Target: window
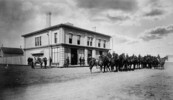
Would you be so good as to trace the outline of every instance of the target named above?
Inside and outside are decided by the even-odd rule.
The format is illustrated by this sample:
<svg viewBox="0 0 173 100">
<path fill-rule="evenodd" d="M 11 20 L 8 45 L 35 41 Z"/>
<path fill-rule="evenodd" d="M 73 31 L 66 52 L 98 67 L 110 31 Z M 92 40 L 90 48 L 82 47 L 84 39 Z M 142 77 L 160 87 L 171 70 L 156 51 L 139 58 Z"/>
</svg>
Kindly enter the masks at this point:
<svg viewBox="0 0 173 100">
<path fill-rule="evenodd" d="M 42 45 L 41 42 L 41 35 L 39 38 L 39 45 L 41 46 Z"/>
<path fill-rule="evenodd" d="M 106 48 L 106 40 L 104 40 L 104 42 L 103 47 Z"/>
<path fill-rule="evenodd" d="M 41 36 L 37 37 L 35 37 L 35 46 L 41 46 L 42 45 L 41 40 Z"/>
<path fill-rule="evenodd" d="M 92 46 L 93 38 L 90 38 L 90 46 Z"/>
<path fill-rule="evenodd" d="M 87 44 L 88 46 L 92 46 L 93 38 L 92 37 L 88 37 Z"/>
<path fill-rule="evenodd" d="M 59 50 L 59 48 L 52 48 L 53 56 L 52 54 L 52 59 L 53 63 L 58 63 Z"/>
<path fill-rule="evenodd" d="M 35 37 L 35 46 L 37 46 L 37 37 Z"/>
<path fill-rule="evenodd" d="M 89 45 L 90 37 L 88 37 L 87 44 L 88 47 Z"/>
<path fill-rule="evenodd" d="M 103 51 L 99 51 L 99 55 L 102 55 L 103 53 Z"/>
<path fill-rule="evenodd" d="M 80 41 L 81 37 L 79 34 L 77 37 L 77 44 L 80 45 Z"/>
<path fill-rule="evenodd" d="M 73 34 L 69 34 L 69 43 L 72 44 L 72 42 Z"/>
<path fill-rule="evenodd" d="M 54 43 L 57 43 L 57 33 L 54 33 Z"/>
<path fill-rule="evenodd" d="M 98 47 L 102 46 L 101 45 L 101 39 L 99 39 L 98 42 Z"/>
</svg>

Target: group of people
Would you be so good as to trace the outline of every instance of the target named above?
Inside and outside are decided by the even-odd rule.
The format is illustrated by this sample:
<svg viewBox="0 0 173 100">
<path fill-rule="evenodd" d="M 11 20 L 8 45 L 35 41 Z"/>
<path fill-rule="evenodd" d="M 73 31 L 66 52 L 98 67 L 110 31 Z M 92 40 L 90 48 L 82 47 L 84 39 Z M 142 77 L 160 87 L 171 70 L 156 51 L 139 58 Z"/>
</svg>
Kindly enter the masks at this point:
<svg viewBox="0 0 173 100">
<path fill-rule="evenodd" d="M 83 65 L 84 67 L 85 63 L 85 60 L 83 56 L 83 58 L 81 57 L 80 56 L 79 61 L 80 66 Z M 65 60 L 64 67 L 68 67 L 70 62 L 69 58 L 68 56 Z"/>
<path fill-rule="evenodd" d="M 104 69 L 103 73 L 104 72 L 106 71 L 104 70 L 113 71 L 129 71 L 137 69 L 148 68 L 162 68 L 162 69 L 164 68 L 165 60 L 168 60 L 168 57 L 166 56 L 162 58 L 158 55 L 158 56 L 147 55 L 143 56 L 139 55 L 138 56 L 134 55 L 130 56 L 127 54 L 123 53 L 119 55 L 118 54 L 114 52 L 114 53 L 110 54 L 112 53 L 107 53 L 107 55 L 102 55 L 97 59 L 93 58 L 89 61 L 90 71 L 92 74 L 92 70 L 93 66 L 100 66 L 100 68 L 101 72 L 103 67 Z"/>
<path fill-rule="evenodd" d="M 82 58 L 81 56 L 79 59 L 79 64 L 81 65 L 85 65 L 85 61 L 84 57 Z"/>
<path fill-rule="evenodd" d="M 46 57 L 41 58 L 39 57 L 33 57 L 35 58 L 29 57 L 27 61 L 28 61 L 28 65 L 30 65 L 32 69 L 35 69 L 36 64 L 40 64 L 41 68 L 45 68 L 46 70 L 47 66 L 47 61 L 48 61 Z M 50 57 L 50 67 L 52 62 L 51 58 Z M 44 63 L 44 67 L 43 65 Z"/>
</svg>

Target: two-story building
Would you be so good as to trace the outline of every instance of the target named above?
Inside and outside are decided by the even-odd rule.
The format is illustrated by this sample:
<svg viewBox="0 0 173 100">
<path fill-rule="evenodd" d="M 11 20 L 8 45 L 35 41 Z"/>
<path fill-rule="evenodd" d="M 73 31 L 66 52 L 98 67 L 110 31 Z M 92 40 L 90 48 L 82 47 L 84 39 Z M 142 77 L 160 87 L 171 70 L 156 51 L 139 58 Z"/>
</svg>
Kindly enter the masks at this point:
<svg viewBox="0 0 173 100">
<path fill-rule="evenodd" d="M 24 36 L 24 41 L 25 59 L 25 63 L 27 63 L 27 58 L 30 57 L 37 57 L 35 56 L 43 57 L 47 57 L 48 59 L 52 58 L 52 64 L 54 65 L 58 65 L 62 67 L 64 64 L 66 59 L 68 58 L 69 60 L 70 65 L 78 65 L 80 61 L 80 58 L 84 59 L 85 65 L 89 64 L 88 63 L 88 58 L 91 57 L 98 58 L 98 56 L 108 52 L 110 49 L 110 38 L 112 38 L 108 35 L 102 34 L 97 32 L 84 29 L 67 24 L 60 24 L 53 26 L 40 30 L 30 33 L 22 35 L 23 38 Z"/>
</svg>

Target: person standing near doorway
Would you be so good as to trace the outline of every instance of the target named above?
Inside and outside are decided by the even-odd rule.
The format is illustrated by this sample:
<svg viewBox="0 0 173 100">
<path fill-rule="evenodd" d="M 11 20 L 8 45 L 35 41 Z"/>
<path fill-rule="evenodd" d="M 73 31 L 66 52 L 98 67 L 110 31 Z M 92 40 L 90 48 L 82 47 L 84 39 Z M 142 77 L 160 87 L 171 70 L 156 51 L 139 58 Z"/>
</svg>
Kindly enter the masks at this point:
<svg viewBox="0 0 173 100">
<path fill-rule="evenodd" d="M 46 70 L 47 66 L 47 58 L 45 57 L 44 56 L 43 61 L 45 66 L 44 66 Z"/>
<path fill-rule="evenodd" d="M 34 69 L 35 69 L 35 62 L 33 58 L 29 58 L 31 59 L 31 68 Z"/>
<path fill-rule="evenodd" d="M 67 65 L 66 67 L 70 66 L 69 65 L 69 58 L 68 56 L 66 60 L 68 61 L 66 61 Z"/>
<path fill-rule="evenodd" d="M 52 58 L 50 56 L 49 62 L 50 68 L 52 64 Z"/>
<path fill-rule="evenodd" d="M 83 56 L 82 61 L 83 67 L 85 64 L 85 60 Z"/>
<path fill-rule="evenodd" d="M 81 67 L 82 64 L 82 58 L 80 56 L 79 61 Z"/>
</svg>

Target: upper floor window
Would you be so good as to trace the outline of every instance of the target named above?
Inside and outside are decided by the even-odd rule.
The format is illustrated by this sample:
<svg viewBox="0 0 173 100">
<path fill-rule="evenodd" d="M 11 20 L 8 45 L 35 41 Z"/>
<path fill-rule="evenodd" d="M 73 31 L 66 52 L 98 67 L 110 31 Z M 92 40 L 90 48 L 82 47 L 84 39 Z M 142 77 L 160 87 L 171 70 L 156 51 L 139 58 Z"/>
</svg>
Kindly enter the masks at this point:
<svg viewBox="0 0 173 100">
<path fill-rule="evenodd" d="M 93 38 L 92 37 L 88 37 L 87 44 L 87 46 L 92 46 Z"/>
<path fill-rule="evenodd" d="M 41 36 L 37 37 L 35 37 L 35 46 L 41 46 L 42 45 L 41 40 Z"/>
<path fill-rule="evenodd" d="M 69 43 L 72 44 L 72 42 L 73 34 L 69 34 Z"/>
<path fill-rule="evenodd" d="M 104 40 L 103 47 L 106 48 L 106 40 Z"/>
<path fill-rule="evenodd" d="M 87 47 L 88 45 L 89 47 L 90 37 L 88 37 L 87 43 Z"/>
<path fill-rule="evenodd" d="M 93 38 L 91 36 L 90 41 L 90 46 L 92 46 Z"/>
<path fill-rule="evenodd" d="M 80 45 L 81 36 L 79 35 L 77 35 L 77 44 Z"/>
<path fill-rule="evenodd" d="M 101 39 L 99 39 L 98 42 L 98 47 L 102 46 L 101 45 Z"/>
<path fill-rule="evenodd" d="M 54 43 L 57 43 L 57 33 L 54 33 Z"/>
</svg>

